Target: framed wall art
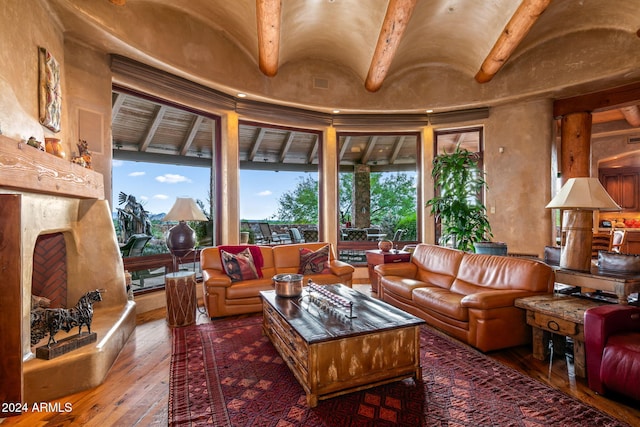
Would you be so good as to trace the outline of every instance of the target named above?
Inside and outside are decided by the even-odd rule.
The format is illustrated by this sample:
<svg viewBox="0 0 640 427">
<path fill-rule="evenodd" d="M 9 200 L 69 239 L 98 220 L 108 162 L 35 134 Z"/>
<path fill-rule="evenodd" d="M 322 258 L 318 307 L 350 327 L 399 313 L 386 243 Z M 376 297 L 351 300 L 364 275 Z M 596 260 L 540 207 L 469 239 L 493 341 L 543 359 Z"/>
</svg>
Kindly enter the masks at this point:
<svg viewBox="0 0 640 427">
<path fill-rule="evenodd" d="M 55 132 L 59 132 L 61 125 L 61 110 L 62 102 L 60 82 L 60 65 L 47 49 L 40 47 L 39 50 L 39 102 L 40 122 L 42 125 Z"/>
</svg>

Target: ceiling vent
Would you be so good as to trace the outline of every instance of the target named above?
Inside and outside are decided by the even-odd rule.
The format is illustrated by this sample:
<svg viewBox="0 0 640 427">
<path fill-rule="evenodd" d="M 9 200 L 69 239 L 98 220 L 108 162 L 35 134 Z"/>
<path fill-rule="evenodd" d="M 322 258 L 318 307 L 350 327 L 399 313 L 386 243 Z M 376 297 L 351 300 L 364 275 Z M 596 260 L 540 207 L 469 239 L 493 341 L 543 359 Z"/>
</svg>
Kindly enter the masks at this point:
<svg viewBox="0 0 640 427">
<path fill-rule="evenodd" d="M 317 77 L 313 79 L 313 88 L 316 89 L 328 89 L 329 87 L 329 83 L 328 79 L 324 78 L 317 78 Z"/>
</svg>

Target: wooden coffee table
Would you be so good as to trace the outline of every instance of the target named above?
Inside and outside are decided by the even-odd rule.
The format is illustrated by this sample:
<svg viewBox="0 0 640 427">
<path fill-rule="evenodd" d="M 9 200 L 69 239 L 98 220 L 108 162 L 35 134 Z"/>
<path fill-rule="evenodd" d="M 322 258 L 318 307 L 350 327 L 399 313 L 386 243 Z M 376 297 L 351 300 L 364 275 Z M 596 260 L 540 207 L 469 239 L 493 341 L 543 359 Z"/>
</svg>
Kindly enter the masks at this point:
<svg viewBox="0 0 640 427">
<path fill-rule="evenodd" d="M 419 327 L 425 321 L 383 302 L 372 298 L 343 285 L 323 285 L 324 288 L 341 297 L 353 302 L 352 319 L 344 309 L 323 309 L 319 303 L 311 301 L 306 288 L 300 298 L 287 298 L 277 297 L 274 291 L 262 291 L 263 307 L 263 329 L 306 392 L 308 406 L 315 407 L 320 399 L 325 399 L 410 377 L 421 381 Z"/>
</svg>

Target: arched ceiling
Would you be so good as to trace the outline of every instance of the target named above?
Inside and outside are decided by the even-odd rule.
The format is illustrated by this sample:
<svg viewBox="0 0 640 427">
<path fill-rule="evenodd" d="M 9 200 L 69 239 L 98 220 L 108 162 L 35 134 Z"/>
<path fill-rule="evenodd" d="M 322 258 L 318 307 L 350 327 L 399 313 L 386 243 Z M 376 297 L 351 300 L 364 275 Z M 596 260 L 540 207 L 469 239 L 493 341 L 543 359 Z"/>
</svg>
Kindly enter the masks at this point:
<svg viewBox="0 0 640 427">
<path fill-rule="evenodd" d="M 640 0 L 522 0 L 497 0 L 475 1 L 453 0 L 94 0 L 41 0 L 57 15 L 67 37 L 78 40 L 107 52 L 125 56 L 235 96 L 237 92 L 247 93 L 251 99 L 328 112 L 336 108 L 353 113 L 370 112 L 415 112 L 430 108 L 449 110 L 491 106 L 514 98 L 541 97 L 559 98 L 640 81 Z M 257 4 L 265 4 L 267 22 L 277 22 L 275 74 L 272 78 L 260 71 L 261 53 L 259 40 Z M 376 47 L 389 47 L 395 42 L 395 48 L 380 67 L 383 77 L 379 90 L 365 90 L 369 72 L 375 64 Z M 478 83 L 477 75 L 488 61 L 498 69 L 491 72 L 489 83 Z M 384 20 L 389 11 L 401 12 L 396 20 Z"/>
</svg>

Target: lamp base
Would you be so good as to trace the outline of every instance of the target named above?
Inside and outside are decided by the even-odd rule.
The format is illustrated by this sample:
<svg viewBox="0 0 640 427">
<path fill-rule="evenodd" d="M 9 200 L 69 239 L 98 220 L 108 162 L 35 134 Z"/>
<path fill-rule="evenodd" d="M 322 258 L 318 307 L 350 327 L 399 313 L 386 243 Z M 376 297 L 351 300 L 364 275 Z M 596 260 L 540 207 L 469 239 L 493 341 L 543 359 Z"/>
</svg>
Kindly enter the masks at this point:
<svg viewBox="0 0 640 427">
<path fill-rule="evenodd" d="M 166 242 L 168 248 L 174 257 L 183 257 L 190 253 L 194 249 L 196 241 L 195 231 L 184 221 L 181 221 L 169 230 Z"/>
<path fill-rule="evenodd" d="M 561 250 L 559 267 L 563 268 L 581 271 L 591 271 L 591 263 L 593 228 L 593 212 L 589 210 L 567 210 L 563 212 L 563 230 L 565 233 L 564 241 Z"/>
</svg>

